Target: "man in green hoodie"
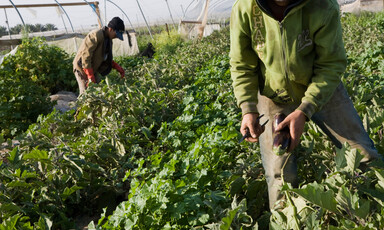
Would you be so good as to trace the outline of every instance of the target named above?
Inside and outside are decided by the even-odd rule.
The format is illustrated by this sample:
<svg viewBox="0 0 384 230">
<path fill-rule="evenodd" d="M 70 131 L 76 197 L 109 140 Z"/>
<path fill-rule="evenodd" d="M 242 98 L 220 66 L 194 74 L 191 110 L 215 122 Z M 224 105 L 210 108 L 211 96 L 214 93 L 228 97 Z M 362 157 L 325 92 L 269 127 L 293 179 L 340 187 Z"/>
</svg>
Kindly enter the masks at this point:
<svg viewBox="0 0 384 230">
<path fill-rule="evenodd" d="M 343 43 L 339 9 L 338 3 L 334 0 L 237 0 L 232 8 L 231 21 L 231 48 L 230 52 L 231 74 L 233 82 L 234 93 L 243 116 L 240 131 L 244 136 L 248 131 L 250 136 L 245 139 L 250 142 L 259 141 L 260 145 L 262 161 L 268 186 L 269 204 L 271 209 L 280 206 L 275 206 L 283 197 L 280 191 L 282 183 L 281 172 L 283 168 L 284 180 L 297 187 L 297 167 L 295 154 L 289 154 L 298 146 L 306 121 L 312 120 L 326 133 L 338 148 L 342 148 L 342 143 L 347 142 L 354 148 L 359 148 L 364 156 L 363 162 L 367 162 L 380 157 L 371 140 L 366 132 L 358 115 L 341 81 L 341 76 L 345 70 L 347 61 Z M 273 143 L 272 122 L 276 113 L 283 113 L 288 116 L 277 126 L 277 131 L 281 130 L 287 126 L 290 130 L 291 142 L 287 152 L 282 155 L 275 154 L 273 150 Z M 263 113 L 265 118 L 270 120 L 264 128 L 259 124 L 258 115 Z"/>
</svg>

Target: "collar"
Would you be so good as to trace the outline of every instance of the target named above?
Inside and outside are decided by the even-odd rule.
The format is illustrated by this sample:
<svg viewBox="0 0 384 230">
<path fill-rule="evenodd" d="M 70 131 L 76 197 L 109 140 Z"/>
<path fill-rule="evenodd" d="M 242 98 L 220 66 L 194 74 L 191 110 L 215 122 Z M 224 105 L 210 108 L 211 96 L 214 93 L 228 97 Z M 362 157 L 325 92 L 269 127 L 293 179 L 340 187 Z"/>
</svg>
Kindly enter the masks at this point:
<svg viewBox="0 0 384 230">
<path fill-rule="evenodd" d="M 272 1 L 270 0 L 256 0 L 256 2 L 260 9 L 270 16 L 270 17 L 274 18 L 274 17 L 270 8 L 268 5 L 267 1 Z M 294 8 L 304 2 L 306 2 L 309 0 L 293 0 L 287 7 L 287 8 L 284 12 L 284 17 Z"/>
</svg>

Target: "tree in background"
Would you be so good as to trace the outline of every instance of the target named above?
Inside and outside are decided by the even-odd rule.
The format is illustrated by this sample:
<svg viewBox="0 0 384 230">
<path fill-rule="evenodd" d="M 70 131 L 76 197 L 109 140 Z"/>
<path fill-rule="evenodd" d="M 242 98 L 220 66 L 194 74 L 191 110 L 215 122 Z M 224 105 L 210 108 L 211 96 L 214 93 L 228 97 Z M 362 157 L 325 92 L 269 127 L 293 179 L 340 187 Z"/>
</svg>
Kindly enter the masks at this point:
<svg viewBox="0 0 384 230">
<path fill-rule="evenodd" d="M 0 26 L 0 36 L 3 36 L 8 34 L 7 28 L 3 26 Z"/>
<path fill-rule="evenodd" d="M 35 32 L 41 32 L 46 31 L 46 27 L 44 25 L 40 24 L 35 24 L 34 27 Z"/>
<path fill-rule="evenodd" d="M 17 34 L 21 33 L 21 32 L 24 27 L 22 24 L 18 24 L 15 26 L 10 28 L 10 33 L 13 34 Z"/>
<path fill-rule="evenodd" d="M 45 25 L 46 31 L 50 31 L 57 30 L 57 27 L 53 24 L 49 24 L 49 23 Z"/>
<path fill-rule="evenodd" d="M 57 30 L 58 29 L 54 24 L 50 24 L 50 23 L 44 25 L 39 23 L 34 25 L 32 24 L 27 24 L 25 25 L 27 32 L 40 32 Z M 10 28 L 11 35 L 12 34 L 19 34 L 26 29 L 24 27 L 22 24 L 18 24 L 15 26 Z M 0 26 L 0 36 L 8 35 L 8 31 L 6 27 L 2 26 Z"/>
</svg>

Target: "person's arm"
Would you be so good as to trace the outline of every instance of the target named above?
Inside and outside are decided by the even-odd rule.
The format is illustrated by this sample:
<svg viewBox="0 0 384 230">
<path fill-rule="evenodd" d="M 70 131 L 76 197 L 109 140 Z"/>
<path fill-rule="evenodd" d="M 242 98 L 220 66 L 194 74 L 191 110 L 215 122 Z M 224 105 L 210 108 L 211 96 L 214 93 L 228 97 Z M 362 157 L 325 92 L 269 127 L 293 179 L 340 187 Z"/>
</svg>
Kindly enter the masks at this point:
<svg viewBox="0 0 384 230">
<path fill-rule="evenodd" d="M 291 143 L 288 151 L 292 151 L 300 142 L 300 138 L 304 130 L 305 121 L 311 118 L 316 111 L 320 110 L 323 105 L 327 103 L 340 83 L 341 76 L 345 70 L 346 66 L 346 56 L 342 39 L 342 32 L 338 8 L 335 7 L 324 20 L 323 26 L 316 34 L 314 38 L 315 47 L 317 55 L 314 64 L 314 73 L 312 80 L 307 89 L 299 107 L 285 118 L 283 122 L 280 123 L 276 129 L 277 132 L 286 126 L 290 127 Z"/>
<path fill-rule="evenodd" d="M 320 110 L 328 101 L 339 84 L 342 75 L 345 70 L 347 61 L 344 46 L 342 39 L 342 31 L 338 7 L 334 7 L 325 18 L 322 28 L 317 31 L 314 40 L 316 55 L 313 68 L 313 72 L 314 74 L 298 109 L 304 113 L 309 120 L 315 112 Z"/>
<path fill-rule="evenodd" d="M 122 79 L 123 78 L 125 77 L 125 72 L 123 68 L 114 61 L 112 59 L 112 68 L 116 69 L 120 74 Z"/>
<path fill-rule="evenodd" d="M 237 105 L 241 107 L 243 115 L 250 113 L 257 113 L 256 103 L 257 105 L 258 81 L 257 70 L 259 58 L 253 49 L 252 44 L 250 22 L 252 18 L 251 12 L 245 12 L 240 5 L 238 0 L 232 9 L 230 24 L 230 59 L 232 84 L 237 101 Z"/>
<path fill-rule="evenodd" d="M 230 59 L 232 84 L 237 102 L 237 105 L 241 108 L 243 117 L 240 131 L 244 136 L 248 129 L 252 137 L 246 139 L 247 141 L 254 142 L 258 140 L 258 136 L 264 131 L 257 120 L 258 112 L 256 107 L 258 90 L 259 86 L 257 72 L 258 63 L 259 59 L 252 46 L 251 30 L 250 21 L 252 18 L 251 10 L 248 11 L 243 9 L 244 7 L 240 5 L 238 0 L 232 8 L 230 24 Z"/>
<path fill-rule="evenodd" d="M 88 87 L 88 85 L 89 81 L 90 81 L 94 83 L 96 83 L 96 79 L 92 68 L 87 68 L 89 69 L 83 69 L 83 70 L 87 77 L 88 81 L 86 84 L 86 87 Z"/>
</svg>

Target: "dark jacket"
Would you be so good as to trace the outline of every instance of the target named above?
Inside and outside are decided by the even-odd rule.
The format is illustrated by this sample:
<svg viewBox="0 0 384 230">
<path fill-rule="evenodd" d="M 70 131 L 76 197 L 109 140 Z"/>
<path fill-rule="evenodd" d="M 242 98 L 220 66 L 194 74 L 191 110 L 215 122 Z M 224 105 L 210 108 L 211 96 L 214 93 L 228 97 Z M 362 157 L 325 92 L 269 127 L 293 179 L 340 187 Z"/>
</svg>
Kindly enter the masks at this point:
<svg viewBox="0 0 384 230">
<path fill-rule="evenodd" d="M 82 43 L 74 59 L 73 64 L 73 68 L 75 72 L 77 70 L 83 73 L 83 69 L 87 69 L 92 68 L 95 73 L 97 72 L 104 76 L 110 72 L 113 58 L 112 51 L 112 41 L 107 35 L 106 31 L 107 27 L 91 31 L 85 38 Z"/>
</svg>

